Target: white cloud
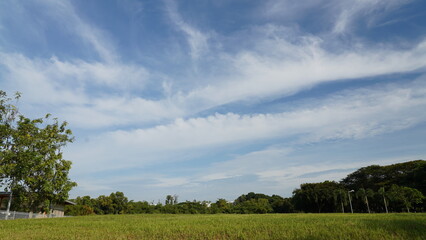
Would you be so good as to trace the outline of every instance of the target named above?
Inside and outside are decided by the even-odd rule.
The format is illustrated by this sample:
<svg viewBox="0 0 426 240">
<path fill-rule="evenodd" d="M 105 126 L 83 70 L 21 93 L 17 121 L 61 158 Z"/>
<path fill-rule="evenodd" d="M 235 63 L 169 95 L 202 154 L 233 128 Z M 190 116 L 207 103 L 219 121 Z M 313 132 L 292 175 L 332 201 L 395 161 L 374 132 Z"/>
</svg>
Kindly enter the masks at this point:
<svg viewBox="0 0 426 240">
<path fill-rule="evenodd" d="M 302 18 L 307 11 L 312 8 L 316 8 L 322 5 L 327 7 L 326 1 L 314 0 L 301 0 L 297 1 L 291 0 L 267 0 L 263 5 L 260 12 L 266 17 L 271 18 L 279 18 L 290 19 L 292 20 Z"/>
<path fill-rule="evenodd" d="M 426 121 L 426 115 L 423 111 L 426 107 L 426 89 L 424 77 L 413 83 L 383 86 L 381 85 L 374 89 L 360 89 L 356 91 L 348 92 L 322 100 L 318 100 L 314 105 L 300 107 L 292 111 L 272 114 L 262 114 L 240 115 L 231 113 L 227 114 L 217 114 L 204 118 L 179 119 L 170 124 L 160 125 L 150 128 L 125 131 L 121 130 L 99 135 L 88 143 L 83 143 L 84 147 L 73 150 L 78 154 L 73 156 L 77 165 L 83 163 L 83 159 L 79 155 L 84 156 L 85 165 L 104 163 L 100 168 L 106 167 L 113 168 L 119 166 L 143 166 L 166 161 L 179 161 L 178 153 L 207 149 L 218 148 L 225 146 L 241 145 L 273 139 L 282 139 L 295 138 L 292 144 L 302 144 L 333 139 L 359 139 L 396 131 L 410 127 Z M 205 179 L 213 179 L 216 177 L 207 175 Z M 229 176 L 225 175 L 216 178 L 225 178 Z"/>
<path fill-rule="evenodd" d="M 101 59 L 106 62 L 116 62 L 119 58 L 114 49 L 114 47 L 110 40 L 110 38 L 107 33 L 95 26 L 90 24 L 82 19 L 77 13 L 71 2 L 67 1 L 44 0 L 40 2 L 43 3 L 49 8 L 46 11 L 54 20 L 63 25 L 65 30 L 77 35 L 84 41 L 90 45 L 92 49 L 96 51 Z"/>
<path fill-rule="evenodd" d="M 172 0 L 165 1 L 166 5 L 166 9 L 169 17 L 178 30 L 182 31 L 187 37 L 187 41 L 191 50 L 190 54 L 192 58 L 196 60 L 200 58 L 203 54 L 207 52 L 209 48 L 208 42 L 209 38 L 209 34 L 204 33 L 189 24 L 183 20 L 178 11 L 176 1 Z"/>
<path fill-rule="evenodd" d="M 211 58 L 215 60 L 210 64 L 217 67 L 213 76 L 207 74 L 202 70 L 195 76 L 193 84 L 178 85 L 183 79 L 169 77 L 163 77 L 174 84 L 166 84 L 162 81 L 152 81 L 156 76 L 143 66 L 118 62 L 114 51 L 108 38 L 94 31 L 93 36 L 82 30 L 81 37 L 95 46 L 100 55 L 105 55 L 104 62 L 91 62 L 80 60 L 63 60 L 53 57 L 49 59 L 32 59 L 20 54 L 1 53 L 0 65 L 5 66 L 7 71 L 0 70 L 0 74 L 6 79 L 5 86 L 12 91 L 19 90 L 34 105 L 48 103 L 58 105 L 65 104 L 58 113 L 63 114 L 75 126 L 85 128 L 132 125 L 174 120 L 175 118 L 193 116 L 202 111 L 233 102 L 246 101 L 288 96 L 310 88 L 325 82 L 339 81 L 397 73 L 406 73 L 426 67 L 426 40 L 409 49 L 401 50 L 392 47 L 352 45 L 343 50 L 331 50 L 325 48 L 321 37 L 310 36 L 281 27 L 270 24 L 262 26 L 253 27 L 253 32 L 243 38 L 248 42 L 252 41 L 252 45 L 239 47 L 235 54 L 218 51 Z M 166 1 L 169 17 L 176 22 L 178 28 L 187 33 L 189 42 L 193 42 L 192 56 L 199 56 L 207 48 L 207 36 L 183 21 L 176 8 L 176 2 Z M 58 11 L 51 11 L 55 17 L 63 16 L 85 29 L 94 27 L 80 19 L 69 2 L 59 3 L 47 0 L 47 5 Z M 138 94 L 148 85 L 162 90 L 165 97 L 158 94 L 155 99 L 148 99 Z M 111 53 L 102 54 L 102 48 Z M 73 23 L 66 26 L 74 28 Z"/>
<path fill-rule="evenodd" d="M 65 88 L 64 85 L 71 83 L 61 82 L 62 78 L 56 79 L 56 76 L 60 75 L 54 63 L 48 60 L 32 60 L 20 54 L 9 54 L 0 52 L 0 65 L 5 69 L 1 73 L 4 80 L 3 83 L 7 90 L 18 91 L 26 93 L 25 98 L 34 103 L 81 104 L 87 101 L 86 97 L 80 88 L 73 89 Z"/>
<path fill-rule="evenodd" d="M 184 111 L 178 108 L 174 102 L 166 98 L 158 100 L 149 100 L 130 93 L 142 91 L 150 80 L 150 74 L 145 68 L 135 65 L 126 65 L 118 63 L 108 63 L 77 61 L 62 61 L 55 57 L 48 59 L 30 59 L 20 54 L 0 53 L 0 65 L 3 69 L 0 73 L 3 79 L 3 89 L 9 92 L 19 91 L 23 93 L 24 100 L 21 104 L 23 108 L 32 111 L 42 106 L 50 106 L 48 111 L 65 119 L 75 127 L 84 128 L 98 128 L 121 125 L 144 123 L 183 116 Z M 109 91 L 113 93 L 108 95 L 104 92 Z M 37 112 L 36 115 L 46 114 Z"/>
<path fill-rule="evenodd" d="M 30 100 L 35 103 L 71 103 L 76 104 L 87 103 L 88 97 L 84 95 L 84 91 L 90 86 L 113 88 L 113 89 L 130 90 L 143 89 L 150 76 L 147 70 L 141 66 L 112 63 L 88 62 L 79 60 L 75 61 L 62 61 L 55 57 L 48 59 L 31 59 L 21 54 L 17 54 L 0 52 L 0 63 L 5 69 L 2 73 L 6 83 L 31 96 Z"/>
<path fill-rule="evenodd" d="M 130 89 L 140 89 L 144 88 L 146 83 L 150 76 L 148 71 L 144 67 L 127 64 L 127 65 L 116 63 L 112 64 L 108 64 L 97 62 L 91 63 L 83 61 L 77 61 L 74 63 L 70 62 L 60 61 L 55 57 L 51 59 L 51 67 L 55 68 L 49 71 L 53 73 L 60 74 L 64 76 L 71 76 L 77 80 L 84 81 L 89 84 L 94 84 L 100 86 L 104 85 L 112 88 L 129 90 Z"/>
<path fill-rule="evenodd" d="M 149 185 L 147 186 L 156 187 L 173 187 L 185 185 L 190 184 L 189 178 L 181 177 L 173 178 L 159 178 L 154 180 L 157 182 L 157 183 Z"/>
<path fill-rule="evenodd" d="M 331 53 L 320 47 L 320 39 L 306 37 L 303 43 L 292 43 L 280 38 L 272 40 L 267 38 L 259 42 L 259 49 L 274 49 L 274 53 L 261 51 L 242 52 L 235 56 L 228 56 L 229 69 L 223 71 L 234 70 L 233 74 L 219 78 L 204 87 L 188 89 L 186 93 L 176 92 L 169 86 L 165 88 L 162 82 L 158 83 L 168 97 L 151 100 L 136 96 L 132 92 L 143 89 L 150 80 L 151 74 L 142 66 L 117 63 L 105 63 L 80 61 L 63 61 L 53 57 L 47 60 L 41 59 L 31 59 L 19 54 L 1 53 L 0 63 L 6 71 L 2 71 L 8 90 L 18 90 L 25 93 L 25 97 L 33 105 L 49 103 L 57 105 L 65 104 L 60 112 L 72 123 L 84 128 L 101 127 L 154 122 L 158 120 L 169 120 L 194 114 L 207 109 L 236 101 L 287 96 L 325 82 L 367 77 L 387 74 L 409 72 L 426 67 L 426 42 L 424 41 L 411 49 L 405 50 L 380 49 L 374 50 L 367 48 L 360 50 Z M 93 94 L 89 97 L 88 92 L 93 90 L 101 92 L 108 88 L 113 92 L 119 91 L 127 94 L 118 97 L 102 94 Z M 274 34 L 279 31 L 272 26 L 268 31 Z"/>
<path fill-rule="evenodd" d="M 389 13 L 401 6 L 411 3 L 411 0 L 300 0 L 296 1 L 292 0 L 269 0 L 263 5 L 261 13 L 265 18 L 276 18 L 293 22 L 311 15 L 315 14 L 315 19 L 322 22 L 322 24 L 328 26 L 325 30 L 335 34 L 343 34 L 352 32 L 353 28 L 353 25 L 362 21 L 369 27 L 376 25 L 378 21 Z"/>
<path fill-rule="evenodd" d="M 162 120 L 167 120 L 174 117 L 180 117 L 185 113 L 171 102 L 167 100 L 154 101 L 138 97 L 110 97 L 106 96 L 92 99 L 91 102 L 83 106 L 71 106 L 62 108 L 60 115 L 74 125 L 85 129 L 90 128 L 94 129 L 115 126 L 137 125 Z"/>
<path fill-rule="evenodd" d="M 204 109 L 236 101 L 277 96 L 287 96 L 325 82 L 338 81 L 389 74 L 409 72 L 426 67 L 426 55 L 425 40 L 409 50 L 381 49 L 364 48 L 358 49 L 351 49 L 336 53 L 330 52 L 322 48 L 319 42 L 322 40 L 315 38 L 309 38 L 301 43 L 292 43 L 282 39 L 260 39 L 258 43 L 262 49 L 269 49 L 268 52 L 244 51 L 231 58 L 229 65 L 235 73 L 209 85 L 194 90 L 187 94 L 182 101 L 190 103 L 195 102 L 204 104 Z"/>
<path fill-rule="evenodd" d="M 286 147 L 273 146 L 259 151 L 250 152 L 246 154 L 235 157 L 231 160 L 222 162 L 217 162 L 206 168 L 203 173 L 198 176 L 197 181 L 205 182 L 206 181 L 220 180 L 237 177 L 245 175 L 251 175 L 255 174 L 260 171 L 267 169 L 275 168 L 279 162 L 282 162 L 293 149 Z"/>
<path fill-rule="evenodd" d="M 350 31 L 351 27 L 357 19 L 362 18 L 367 18 L 367 25 L 375 25 L 375 22 L 379 20 L 380 18 L 396 8 L 402 5 L 408 4 L 412 0 L 359 0 L 353 1 L 347 0 L 349 1 L 339 1 L 336 5 L 338 6 L 340 13 L 339 13 L 333 28 L 333 32 L 340 34 Z"/>
</svg>

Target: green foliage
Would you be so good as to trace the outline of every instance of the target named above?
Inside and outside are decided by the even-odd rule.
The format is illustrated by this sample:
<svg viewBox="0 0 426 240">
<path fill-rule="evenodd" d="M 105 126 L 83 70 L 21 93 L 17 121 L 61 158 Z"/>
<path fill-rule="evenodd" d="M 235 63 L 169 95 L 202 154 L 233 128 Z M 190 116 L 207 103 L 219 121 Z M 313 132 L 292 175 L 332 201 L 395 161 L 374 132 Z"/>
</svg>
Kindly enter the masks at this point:
<svg viewBox="0 0 426 240">
<path fill-rule="evenodd" d="M 367 208 L 368 213 L 372 212 L 370 210 L 369 203 L 368 199 L 373 197 L 374 195 L 374 191 L 370 189 L 365 190 L 364 188 L 360 188 L 356 193 L 356 197 L 365 203 Z"/>
<path fill-rule="evenodd" d="M 419 190 L 409 186 L 415 186 L 421 189 L 425 188 L 426 171 L 425 171 L 426 161 L 420 160 L 384 166 L 373 165 L 361 168 L 350 174 L 339 183 L 326 181 L 321 183 L 310 183 L 302 184 L 299 189 L 294 190 L 292 201 L 297 211 L 308 212 L 348 212 L 349 191 L 354 190 L 355 194 L 352 198 L 353 211 L 358 212 L 386 212 L 391 211 L 396 212 L 413 210 L 418 212 L 425 211 L 424 198 L 424 194 Z"/>
<path fill-rule="evenodd" d="M 285 213 L 293 212 L 293 206 L 290 199 L 281 197 L 277 195 L 270 196 L 262 194 L 248 193 L 250 194 L 240 196 L 238 201 L 236 200 L 234 204 L 229 202 L 224 199 L 218 199 L 214 204 L 206 201 L 188 201 L 177 203 L 177 196 L 166 195 L 165 205 L 160 204 L 154 205 L 145 201 L 141 202 L 128 201 L 122 192 L 111 193 L 109 196 L 102 195 L 96 198 L 90 198 L 89 196 L 79 197 L 73 200 L 77 205 L 67 207 L 65 214 L 74 216 L 96 214 L 102 215 L 105 214 L 129 214 L 152 213 L 183 214 L 203 214 L 234 213 L 246 214 L 255 213 Z"/>
<path fill-rule="evenodd" d="M 327 181 L 319 183 L 306 183 L 301 185 L 300 188 L 293 191 L 293 200 L 295 207 L 297 211 L 308 212 L 319 212 L 317 213 L 326 212 L 334 212 L 338 211 L 338 205 L 335 200 L 336 191 L 343 188 L 340 184 L 332 181 Z"/>
<path fill-rule="evenodd" d="M 425 198 L 421 192 L 416 189 L 411 188 L 402 186 L 400 186 L 393 184 L 387 193 L 388 198 L 390 199 L 392 204 L 396 209 L 396 210 L 401 209 L 401 206 L 405 207 L 406 211 L 408 212 L 418 204 L 422 203 Z"/>
<path fill-rule="evenodd" d="M 74 216 L 79 216 L 90 215 L 95 214 L 93 208 L 86 205 L 68 205 L 66 206 L 65 207 L 65 212 L 67 212 L 67 215 Z"/>
<path fill-rule="evenodd" d="M 240 203 L 235 206 L 235 211 L 236 213 L 247 214 L 253 213 L 260 214 L 270 213 L 274 211 L 269 203 L 268 199 L 264 198 L 260 198 L 256 199 L 257 198 L 253 198 L 248 200 L 247 200 Z"/>
<path fill-rule="evenodd" d="M 211 213 L 233 213 L 233 207 L 232 203 L 230 203 L 224 199 L 220 198 L 222 199 L 218 199 L 215 203 L 211 204 Z"/>
<path fill-rule="evenodd" d="M 373 165 L 361 168 L 345 177 L 341 182 L 347 189 L 369 188 L 377 192 L 382 187 L 390 186 L 394 184 L 407 187 L 414 188 L 420 191 L 424 194 L 426 194 L 426 161 L 422 160 L 415 160 L 417 161 L 412 161 L 384 166 Z"/>
<path fill-rule="evenodd" d="M 272 198 L 272 200 L 270 200 L 270 203 L 274 213 L 291 213 L 295 212 L 295 211 L 291 198 L 283 198 L 277 195 L 273 195 Z"/>
<path fill-rule="evenodd" d="M 151 206 L 148 202 L 144 201 L 143 202 L 139 201 L 138 202 L 130 201 L 128 204 L 127 209 L 127 213 L 129 214 L 148 213 L 153 213 L 155 212 L 155 208 Z"/>
<path fill-rule="evenodd" d="M 14 193 L 14 205 L 22 210 L 27 210 L 36 211 L 48 209 L 50 204 L 57 202 L 62 202 L 68 198 L 68 192 L 77 184 L 68 178 L 68 173 L 71 167 L 71 162 L 63 159 L 62 154 L 62 149 L 68 143 L 73 142 L 72 132 L 67 127 L 67 122 L 60 122 L 55 118 L 50 120 L 50 114 L 47 114 L 44 118 L 30 119 L 20 114 L 15 106 L 10 103 L 11 99 L 7 97 L 5 92 L 0 91 L 0 186 Z M 19 92 L 14 98 L 19 100 Z"/>
<path fill-rule="evenodd" d="M 165 205 L 172 205 L 177 204 L 178 200 L 178 196 L 177 195 L 171 196 L 173 195 L 168 195 L 166 196 Z"/>
<path fill-rule="evenodd" d="M 294 208 L 292 203 L 290 199 L 283 198 L 277 195 L 273 195 L 271 196 L 259 193 L 250 192 L 250 193 L 239 196 L 234 202 L 234 213 L 272 213 L 270 212 L 278 213 L 289 213 L 294 212 Z"/>
<path fill-rule="evenodd" d="M 341 188 L 338 188 L 333 191 L 333 194 L 334 202 L 335 206 L 341 205 L 339 206 L 342 207 L 338 210 L 341 210 L 344 214 L 345 210 L 345 206 L 349 205 L 348 204 L 347 192 L 345 189 Z M 337 210 L 336 211 L 337 213 Z"/>
</svg>

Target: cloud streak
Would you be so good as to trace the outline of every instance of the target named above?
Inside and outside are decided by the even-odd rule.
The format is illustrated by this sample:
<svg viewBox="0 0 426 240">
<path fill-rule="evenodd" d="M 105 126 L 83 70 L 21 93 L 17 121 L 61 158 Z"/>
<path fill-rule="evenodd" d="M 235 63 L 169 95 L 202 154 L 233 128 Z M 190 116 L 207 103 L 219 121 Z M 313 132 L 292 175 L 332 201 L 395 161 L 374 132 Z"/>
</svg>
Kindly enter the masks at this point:
<svg viewBox="0 0 426 240">
<path fill-rule="evenodd" d="M 412 3 L 414 1 L 408 0 L 322 0 L 304 0 L 300 1 L 288 0 L 269 0 L 263 5 L 262 10 L 263 16 L 270 19 L 281 19 L 289 22 L 293 22 L 308 17 L 314 13 L 316 21 L 320 21 L 323 25 L 327 26 L 323 31 L 324 34 L 335 34 L 339 35 L 346 34 L 352 34 L 360 23 L 370 27 L 375 25 L 383 18 L 397 9 L 405 5 Z"/>
<path fill-rule="evenodd" d="M 99 56 L 101 60 L 110 63 L 115 62 L 119 59 L 118 55 L 115 51 L 113 44 L 109 41 L 110 37 L 103 31 L 97 27 L 90 24 L 83 20 L 77 13 L 73 5 L 68 1 L 64 1 L 44 0 L 40 2 L 44 4 L 48 9 L 47 11 L 49 15 L 51 15 L 54 20 L 59 22 L 71 33 L 78 35 L 84 41 L 89 44 L 92 49 L 96 51 Z"/>
<path fill-rule="evenodd" d="M 209 49 L 208 41 L 209 39 L 209 34 L 204 33 L 189 24 L 183 20 L 182 16 L 179 14 L 177 5 L 174 0 L 166 0 L 166 10 L 169 17 L 172 22 L 176 27 L 180 31 L 185 35 L 188 44 L 190 48 L 190 54 L 193 60 L 197 60 L 205 54 Z"/>
<path fill-rule="evenodd" d="M 127 131 L 122 130 L 109 132 L 92 139 L 90 143 L 84 143 L 84 147 L 75 151 L 91 160 L 83 165 L 104 162 L 103 166 L 114 168 L 118 164 L 122 166 L 146 166 L 155 163 L 180 160 L 174 156 L 179 153 L 191 151 L 198 151 L 236 145 L 241 145 L 273 139 L 293 139 L 288 143 L 296 145 L 326 141 L 326 140 L 361 139 L 408 128 L 425 121 L 426 117 L 422 110 L 426 108 L 426 90 L 424 76 L 414 83 L 410 85 L 399 84 L 395 85 L 379 86 L 375 89 L 360 89 L 350 92 L 344 92 L 319 101 L 313 106 L 303 106 L 291 111 L 272 114 L 257 114 L 241 115 L 232 113 L 226 114 L 217 114 L 204 118 L 179 119 L 170 124 L 160 125 L 150 128 Z M 126 152 L 126 160 L 117 162 L 118 155 L 108 146 L 113 146 L 121 152 Z M 82 163 L 82 159 L 77 156 L 73 156 L 77 164 Z"/>
<path fill-rule="evenodd" d="M 2 52 L 0 63 L 7 71 L 0 72 L 7 80 L 5 85 L 12 90 L 19 90 L 28 94 L 28 98 L 34 105 L 47 103 L 66 104 L 61 112 L 74 125 L 83 128 L 151 124 L 157 121 L 172 121 L 176 118 L 183 118 L 196 115 L 200 112 L 235 102 L 279 98 L 290 96 L 323 83 L 409 72 L 424 69 L 426 65 L 426 42 L 422 41 L 408 49 L 399 49 L 395 46 L 352 46 L 346 49 L 332 50 L 328 49 L 322 38 L 300 33 L 272 24 L 253 28 L 247 39 L 252 39 L 253 45 L 250 44 L 234 53 L 216 52 L 214 64 L 221 66 L 214 76 L 203 74 L 196 75 L 194 84 L 178 85 L 183 79 L 154 73 L 142 65 L 124 63 L 115 61 L 115 57 L 106 57 L 104 62 L 92 62 L 80 60 L 61 60 L 54 56 L 49 59 L 29 58 L 20 54 Z M 80 19 L 72 6 L 68 3 L 56 3 L 48 1 L 49 6 L 60 9 L 55 14 L 61 13 L 78 25 L 91 26 Z M 184 30 L 199 32 L 184 22 L 177 11 L 176 2 L 166 1 L 169 17 Z M 162 90 L 162 95 L 150 99 L 142 93 L 148 84 Z M 99 45 L 108 50 L 109 41 L 102 42 L 103 36 L 95 34 L 93 38 L 99 39 Z M 196 49 L 205 49 L 202 44 L 193 49 L 194 56 L 199 56 Z M 82 35 L 82 39 L 93 39 Z M 210 81 L 202 81 L 203 77 Z M 165 83 L 173 80 L 173 84 Z M 202 36 L 198 39 L 208 39 Z"/>
<path fill-rule="evenodd" d="M 244 51 L 231 58 L 230 66 L 234 70 L 235 74 L 214 84 L 194 90 L 185 97 L 190 101 L 206 103 L 206 108 L 242 100 L 275 96 L 288 96 L 322 83 L 377 76 L 389 74 L 409 72 L 426 68 L 426 41 L 421 42 L 416 46 L 408 50 L 384 49 L 376 49 L 366 48 L 357 50 L 353 49 L 337 53 L 330 52 L 320 46 L 320 39 L 308 39 L 307 43 L 294 44 L 282 39 L 274 40 L 260 39 L 258 45 L 264 45 L 263 49 L 274 49 L 274 52 L 266 52 Z"/>
</svg>

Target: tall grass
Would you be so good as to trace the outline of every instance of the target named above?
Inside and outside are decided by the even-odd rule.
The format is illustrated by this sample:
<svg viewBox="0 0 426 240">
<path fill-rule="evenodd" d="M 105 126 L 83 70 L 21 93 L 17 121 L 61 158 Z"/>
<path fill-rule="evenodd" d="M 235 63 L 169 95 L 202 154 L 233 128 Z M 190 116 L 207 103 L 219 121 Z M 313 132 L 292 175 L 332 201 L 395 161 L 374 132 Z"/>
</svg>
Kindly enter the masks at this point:
<svg viewBox="0 0 426 240">
<path fill-rule="evenodd" d="M 0 221 L 0 239 L 7 239 L 387 239 L 426 239 L 426 214 L 278 214 L 256 215 L 155 215 L 110 215 L 62 218 Z"/>
</svg>

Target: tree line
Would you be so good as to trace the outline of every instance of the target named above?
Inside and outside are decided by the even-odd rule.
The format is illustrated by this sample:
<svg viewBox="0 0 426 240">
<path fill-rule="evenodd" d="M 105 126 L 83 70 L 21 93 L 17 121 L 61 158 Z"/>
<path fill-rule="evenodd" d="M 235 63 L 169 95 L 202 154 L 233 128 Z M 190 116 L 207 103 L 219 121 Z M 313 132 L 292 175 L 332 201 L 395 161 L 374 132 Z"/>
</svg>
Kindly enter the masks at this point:
<svg viewBox="0 0 426 240">
<path fill-rule="evenodd" d="M 385 166 L 374 165 L 358 169 L 339 182 L 327 181 L 316 183 L 305 183 L 293 191 L 292 197 L 286 198 L 276 195 L 271 196 L 264 194 L 251 192 L 240 196 L 232 202 L 220 198 L 216 202 L 200 201 L 195 200 L 191 201 L 178 202 L 178 196 L 167 195 L 164 202 L 150 203 L 146 201 L 129 201 L 122 192 L 112 193 L 108 196 L 103 195 L 93 199 L 89 196 L 79 197 L 73 200 L 77 205 L 66 207 L 66 214 L 73 215 L 108 214 L 168 213 L 173 214 L 214 214 L 221 213 L 248 214 L 309 212 L 314 213 L 337 212 L 380 213 L 391 212 L 425 212 L 426 160 L 417 160 Z"/>
<path fill-rule="evenodd" d="M 213 203 L 206 201 L 196 201 L 198 200 L 179 202 L 177 200 L 177 196 L 167 195 L 164 202 L 150 203 L 146 201 L 140 201 L 136 202 L 127 200 L 129 199 L 121 192 L 112 193 L 108 196 L 102 195 L 96 198 L 91 198 L 90 196 L 78 197 L 72 200 L 77 204 L 66 206 L 66 214 L 75 216 L 79 215 L 104 214 L 129 214 L 152 213 L 187 214 L 206 214 L 229 213 L 238 213 L 242 214 L 251 213 L 270 213 L 277 212 L 282 213 L 289 212 L 293 212 L 292 205 L 289 199 L 283 198 L 277 195 L 270 196 L 262 194 L 249 193 L 246 195 L 242 195 L 232 203 L 224 199 L 219 199 Z"/>
</svg>

